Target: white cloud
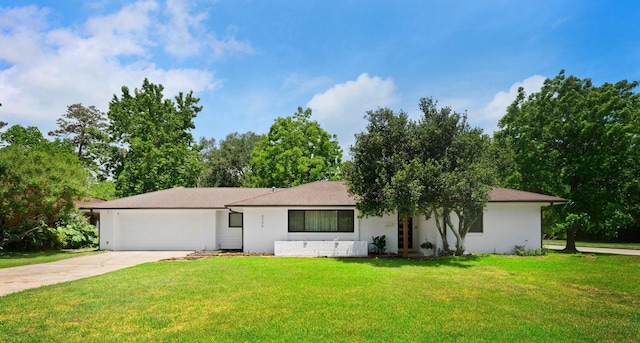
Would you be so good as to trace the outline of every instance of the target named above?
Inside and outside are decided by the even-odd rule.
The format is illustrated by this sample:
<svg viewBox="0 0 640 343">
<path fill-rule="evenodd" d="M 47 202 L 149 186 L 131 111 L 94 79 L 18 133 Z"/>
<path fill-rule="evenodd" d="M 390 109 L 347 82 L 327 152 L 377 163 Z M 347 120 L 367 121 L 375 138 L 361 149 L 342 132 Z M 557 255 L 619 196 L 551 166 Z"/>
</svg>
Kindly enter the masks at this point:
<svg viewBox="0 0 640 343">
<path fill-rule="evenodd" d="M 314 95 L 306 106 L 313 110 L 313 118 L 318 121 L 323 128 L 331 134 L 336 134 L 346 157 L 350 145 L 354 143 L 354 135 L 362 131 L 367 126 L 364 117 L 367 111 L 390 106 L 396 104 L 399 100 L 394 82 L 391 78 L 370 77 L 367 73 L 363 73 L 355 80 L 335 85 L 323 93 Z"/>
<path fill-rule="evenodd" d="M 534 75 L 524 80 L 514 83 L 509 89 L 508 91 L 500 91 L 496 93 L 491 102 L 483 108 L 483 127 L 488 134 L 497 129 L 497 123 L 506 113 L 507 108 L 516 98 L 519 88 L 522 86 L 527 94 L 538 92 L 541 88 L 546 78 L 546 77 L 539 75 Z"/>
<path fill-rule="evenodd" d="M 65 113 L 68 105 L 80 102 L 86 105 L 95 105 L 105 112 L 114 93 L 120 95 L 120 88 L 125 85 L 131 88 L 140 87 L 145 76 L 153 83 L 159 83 L 165 85 L 165 95 L 171 97 L 181 91 L 211 91 L 221 86 L 212 71 L 182 67 L 166 68 L 153 62 L 159 49 L 182 58 L 196 55 L 211 54 L 218 56 L 238 52 L 238 48 L 221 46 L 211 47 L 209 43 L 198 45 L 193 42 L 207 42 L 213 34 L 202 29 L 198 24 L 206 18 L 202 15 L 191 15 L 188 8 L 170 0 L 162 12 L 162 5 L 154 1 L 139 1 L 108 14 L 89 18 L 84 23 L 71 27 L 52 27 L 48 10 L 32 6 L 0 10 L 0 46 L 9 48 L 0 50 L 0 114 L 9 124 L 36 125 L 44 132 L 55 127 L 55 120 Z M 234 41 L 243 47 L 242 53 L 250 51 L 250 44 L 236 41 L 229 33 L 226 41 Z M 175 35 L 162 35 L 162 29 L 173 25 L 179 29 Z M 175 48 L 178 41 L 185 43 L 185 48 L 179 52 Z"/>
</svg>

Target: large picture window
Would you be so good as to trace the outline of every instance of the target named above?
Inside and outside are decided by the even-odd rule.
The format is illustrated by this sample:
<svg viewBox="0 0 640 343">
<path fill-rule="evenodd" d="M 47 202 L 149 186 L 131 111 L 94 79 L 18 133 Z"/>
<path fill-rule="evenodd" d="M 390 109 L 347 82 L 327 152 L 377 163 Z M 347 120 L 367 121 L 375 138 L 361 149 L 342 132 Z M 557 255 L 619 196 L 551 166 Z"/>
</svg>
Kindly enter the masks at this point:
<svg viewBox="0 0 640 343">
<path fill-rule="evenodd" d="M 289 210 L 288 215 L 288 232 L 354 232 L 354 210 Z"/>
</svg>

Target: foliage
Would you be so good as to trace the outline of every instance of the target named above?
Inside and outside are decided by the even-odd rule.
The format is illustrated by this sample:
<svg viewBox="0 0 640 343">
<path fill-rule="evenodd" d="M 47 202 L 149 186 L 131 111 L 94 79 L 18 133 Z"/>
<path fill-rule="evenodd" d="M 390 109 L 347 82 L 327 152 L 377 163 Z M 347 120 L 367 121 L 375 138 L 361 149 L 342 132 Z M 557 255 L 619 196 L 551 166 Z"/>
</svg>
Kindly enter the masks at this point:
<svg viewBox="0 0 640 343">
<path fill-rule="evenodd" d="M 542 248 L 534 249 L 528 249 L 527 250 L 525 246 L 516 245 L 513 250 L 513 254 L 520 256 L 542 256 L 547 255 L 547 250 Z"/>
<path fill-rule="evenodd" d="M 318 259 L 245 257 L 241 258 L 212 258 L 186 262 L 149 263 L 86 279 L 31 290 L 0 297 L 0 337 L 16 342 L 83 342 L 94 340 L 105 342 L 253 342 L 337 341 L 351 342 L 636 342 L 640 332 L 640 257 L 596 255 L 590 258 L 579 258 L 566 254 L 551 253 L 547 256 L 518 258 L 499 255 L 437 258 L 422 261 L 378 258 Z"/>
<path fill-rule="evenodd" d="M 420 246 L 421 248 L 426 250 L 431 249 L 435 246 L 431 243 L 432 242 L 427 241 L 423 242 Z"/>
<path fill-rule="evenodd" d="M 56 122 L 60 128 L 53 131 L 49 132 L 50 136 L 60 137 L 71 142 L 75 149 L 78 157 L 83 163 L 87 167 L 94 172 L 98 172 L 98 162 L 104 158 L 100 154 L 105 151 L 105 146 L 107 139 L 105 132 L 107 125 L 104 113 L 99 110 L 94 106 L 84 107 L 82 104 L 78 103 L 67 107 L 67 112 L 60 118 Z"/>
<path fill-rule="evenodd" d="M 237 133 L 229 134 L 217 144 L 214 139 L 207 140 L 203 137 L 199 143 L 203 148 L 201 152 L 205 164 L 205 168 L 199 182 L 199 186 L 204 187 L 241 187 L 244 178 L 246 174 L 250 173 L 250 167 L 252 152 L 257 142 L 261 136 L 251 132 L 241 134 Z"/>
<path fill-rule="evenodd" d="M 44 138 L 38 129 L 34 127 L 13 126 L 1 135 L 3 140 L 10 145 L 0 149 L 0 248 L 15 250 L 25 250 L 58 248 L 61 244 L 53 226 L 54 222 L 74 209 L 74 200 L 80 198 L 86 194 L 85 184 L 88 176 L 70 145 L 60 141 L 50 142 Z"/>
<path fill-rule="evenodd" d="M 369 243 L 373 246 L 375 255 L 376 254 L 384 254 L 386 250 L 386 237 L 387 236 L 384 235 L 380 236 L 372 236 L 372 243 Z"/>
<path fill-rule="evenodd" d="M 396 212 L 406 228 L 407 219 L 419 214 L 434 217 L 446 251 L 450 249 L 446 233 L 448 228 L 456 237 L 456 254 L 461 255 L 464 251 L 464 241 L 467 231 L 482 213 L 489 196 L 490 187 L 494 181 L 494 169 L 492 161 L 488 156 L 489 139 L 479 128 L 471 128 L 464 115 L 454 112 L 449 108 L 436 109 L 436 103 L 431 99 L 421 99 L 420 107 L 424 114 L 419 122 L 410 121 L 404 112 L 395 113 L 388 109 L 367 112 L 368 125 L 365 132 L 356 135 L 356 143 L 351 149 L 354 164 L 346 169 L 349 192 L 357 196 L 357 208 L 364 216 L 379 216 Z M 454 226 L 451 217 L 451 212 L 458 216 L 458 225 Z M 403 255 L 407 255 L 406 242 Z"/>
<path fill-rule="evenodd" d="M 417 135 L 416 124 L 408 119 L 408 115 L 402 111 L 397 114 L 386 108 L 382 108 L 375 111 L 369 111 L 366 116 L 368 123 L 365 132 L 356 134 L 355 143 L 351 148 L 353 165 L 347 168 L 348 192 L 357 196 L 356 206 L 362 216 L 381 216 L 385 214 L 397 213 L 404 223 L 405 237 L 409 237 L 406 233 L 408 218 L 412 217 L 419 212 L 419 200 L 424 188 L 421 178 L 423 168 L 416 156 Z M 405 239 L 403 253 L 404 257 L 408 256 L 407 243 Z"/>
<path fill-rule="evenodd" d="M 97 247 L 98 243 L 98 230 L 95 226 L 90 224 L 83 214 L 83 213 L 76 210 L 56 222 L 56 230 L 59 236 L 63 249 L 76 249 Z"/>
<path fill-rule="evenodd" d="M 342 152 L 335 136 L 328 133 L 315 121 L 311 120 L 312 111 L 309 109 L 303 110 L 300 106 L 293 116 L 282 118 L 277 118 L 267 134 L 261 137 L 256 144 L 252 154 L 251 164 L 251 172 L 245 182 L 246 186 L 261 187 L 273 187 L 286 188 L 325 179 L 335 180 L 340 178 L 340 169 Z"/>
<path fill-rule="evenodd" d="M 193 187 L 197 185 L 197 180 L 203 167 L 198 147 L 189 131 L 195 127 L 193 120 L 202 109 L 196 105 L 200 99 L 193 97 L 193 91 L 185 95 L 181 92 L 174 98 L 175 102 L 163 97 L 163 86 L 152 84 L 145 78 L 141 89 L 135 89 L 132 95 L 127 86 L 122 87 L 122 94 L 120 98 L 115 95 L 110 103 L 108 115 L 110 122 L 108 130 L 111 141 L 117 144 L 112 149 L 109 165 L 112 170 L 118 196 L 129 196 L 178 186 Z"/>
<path fill-rule="evenodd" d="M 555 78 L 546 80 L 541 90 L 527 97 L 524 90 L 520 87 L 517 99 L 507 108 L 507 113 L 499 122 L 501 129 L 495 136 L 497 140 L 513 149 L 520 176 L 519 189 L 560 196 L 569 200 L 565 206 L 555 206 L 559 220 L 556 225 L 567 233 L 567 250 L 575 250 L 575 237 L 578 232 L 597 234 L 604 236 L 616 235 L 619 230 L 632 223 L 640 205 L 638 193 L 640 170 L 637 166 L 640 162 L 640 95 L 633 92 L 639 83 L 624 80 L 613 84 L 606 83 L 598 87 L 593 85 L 591 79 L 580 79 L 574 76 L 566 76 L 562 70 Z"/>
<path fill-rule="evenodd" d="M 96 198 L 106 200 L 111 200 L 116 198 L 116 193 L 115 182 L 108 180 L 103 180 L 103 181 L 92 179 L 89 183 L 89 195 Z"/>
<path fill-rule="evenodd" d="M 494 160 L 489 157 L 490 140 L 488 136 L 483 134 L 481 128 L 472 128 L 467 121 L 467 116 L 453 111 L 448 107 L 438 109 L 435 100 L 423 98 L 419 103 L 424 116 L 420 123 L 419 151 L 425 171 L 423 182 L 425 189 L 421 199 L 423 212 L 426 216 L 435 218 L 436 226 L 442 238 L 444 251 L 450 252 L 446 233 L 447 229 L 453 233 L 456 239 L 455 254 L 461 255 L 465 252 L 464 241 L 467 233 L 473 224 L 482 214 L 488 200 L 491 188 L 495 183 L 495 171 Z M 451 213 L 455 214 L 458 219 L 457 225 L 452 224 Z"/>
</svg>

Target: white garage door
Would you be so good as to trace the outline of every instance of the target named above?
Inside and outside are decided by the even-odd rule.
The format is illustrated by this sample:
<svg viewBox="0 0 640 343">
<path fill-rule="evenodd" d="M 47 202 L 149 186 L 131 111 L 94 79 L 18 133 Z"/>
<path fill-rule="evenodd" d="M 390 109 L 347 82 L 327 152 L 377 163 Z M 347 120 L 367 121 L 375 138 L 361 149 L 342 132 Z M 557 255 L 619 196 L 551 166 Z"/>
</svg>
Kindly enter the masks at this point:
<svg viewBox="0 0 640 343">
<path fill-rule="evenodd" d="M 206 246 L 207 242 L 215 242 L 215 221 L 208 222 L 209 217 L 201 213 L 178 210 L 169 210 L 165 211 L 122 211 L 117 216 L 118 225 L 114 237 L 116 250 L 204 250 L 211 247 Z"/>
</svg>

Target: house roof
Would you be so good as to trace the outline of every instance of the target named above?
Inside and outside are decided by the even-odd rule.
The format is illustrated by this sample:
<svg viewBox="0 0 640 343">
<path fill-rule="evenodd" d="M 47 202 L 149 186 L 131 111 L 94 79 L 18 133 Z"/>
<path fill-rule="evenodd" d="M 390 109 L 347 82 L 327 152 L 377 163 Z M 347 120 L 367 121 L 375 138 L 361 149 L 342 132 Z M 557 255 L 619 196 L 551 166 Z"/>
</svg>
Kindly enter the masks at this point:
<svg viewBox="0 0 640 343">
<path fill-rule="evenodd" d="M 350 196 L 347 191 L 346 183 L 341 181 L 318 181 L 290 188 L 282 189 L 278 191 L 249 199 L 245 199 L 237 202 L 229 203 L 226 207 L 244 207 L 273 206 L 277 207 L 282 206 L 294 206 L 298 207 L 303 206 L 307 207 L 316 206 L 355 206 L 355 201 L 354 197 Z"/>
<path fill-rule="evenodd" d="M 277 207 L 284 206 L 296 207 L 303 206 L 307 207 L 312 206 L 355 206 L 356 202 L 355 197 L 348 195 L 346 182 L 341 181 L 318 181 L 292 188 L 284 189 L 275 193 L 270 193 L 260 196 L 228 204 L 227 207 L 248 207 L 271 206 Z M 561 198 L 536 193 L 496 187 L 492 189 L 489 202 L 566 202 L 566 200 Z"/>
<path fill-rule="evenodd" d="M 180 209 L 240 207 L 330 207 L 356 206 L 355 197 L 348 195 L 346 182 L 340 181 L 317 181 L 310 183 L 290 188 L 273 190 L 266 188 L 190 188 L 179 187 L 103 202 L 90 202 L 79 208 L 106 209 Z M 566 199 L 535 193 L 502 188 L 493 188 L 490 197 L 490 202 L 536 202 L 555 203 L 566 202 Z"/>
<path fill-rule="evenodd" d="M 503 188 L 494 187 L 490 195 L 490 202 L 540 202 L 559 203 L 563 203 L 568 200 L 562 198 L 536 193 Z"/>
<path fill-rule="evenodd" d="M 80 200 L 74 201 L 74 203 L 78 209 L 84 209 L 93 208 L 94 205 L 105 202 L 106 200 L 94 197 L 91 197 Z"/>
<path fill-rule="evenodd" d="M 90 208 L 97 209 L 189 209 L 216 208 L 225 208 L 225 204 L 251 198 L 268 193 L 272 193 L 272 189 L 262 188 L 191 188 L 177 187 L 118 199 L 92 205 Z"/>
</svg>

